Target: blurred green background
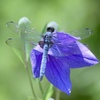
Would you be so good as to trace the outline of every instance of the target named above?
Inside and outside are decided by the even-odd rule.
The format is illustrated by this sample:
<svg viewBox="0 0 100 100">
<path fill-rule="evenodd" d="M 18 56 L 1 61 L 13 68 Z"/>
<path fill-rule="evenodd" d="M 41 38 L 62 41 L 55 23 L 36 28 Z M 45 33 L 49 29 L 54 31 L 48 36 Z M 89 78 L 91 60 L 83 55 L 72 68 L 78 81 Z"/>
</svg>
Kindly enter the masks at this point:
<svg viewBox="0 0 100 100">
<path fill-rule="evenodd" d="M 16 22 L 22 17 L 26 16 L 27 17 L 32 21 L 32 26 L 36 28 L 40 33 L 42 29 L 46 22 L 52 21 L 52 20 L 57 22 L 59 24 L 60 28 L 61 29 L 67 32 L 78 29 L 88 27 L 92 29 L 94 33 L 93 35 L 92 35 L 88 38 L 82 41 L 84 43 L 88 45 L 91 51 L 95 54 L 98 59 L 100 59 L 100 0 L 0 0 L 0 100 L 27 100 L 27 97 L 32 95 L 26 71 L 23 65 L 13 51 L 9 46 L 5 44 L 5 42 L 9 37 L 13 37 L 13 36 L 12 32 L 6 27 L 6 22 L 12 20 Z M 98 65 L 92 67 L 79 69 L 72 69 L 71 72 L 72 88 L 72 92 L 70 96 L 66 95 L 65 93 L 61 93 L 60 97 L 61 96 L 60 100 L 100 100 L 100 64 L 96 64 Z M 45 79 L 43 84 L 47 84 L 47 80 Z M 35 89 L 38 91 L 38 90 L 34 84 Z M 37 95 L 41 94 L 40 93 L 39 91 Z"/>
</svg>

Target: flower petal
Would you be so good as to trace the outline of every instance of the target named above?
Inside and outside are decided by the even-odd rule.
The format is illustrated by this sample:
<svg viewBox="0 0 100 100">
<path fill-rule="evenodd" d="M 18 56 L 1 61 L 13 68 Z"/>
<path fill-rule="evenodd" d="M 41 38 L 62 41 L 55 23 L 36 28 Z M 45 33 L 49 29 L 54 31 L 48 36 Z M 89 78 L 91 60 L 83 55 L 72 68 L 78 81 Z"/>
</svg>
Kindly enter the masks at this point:
<svg viewBox="0 0 100 100">
<path fill-rule="evenodd" d="M 71 87 L 70 74 L 70 70 L 68 66 L 64 63 L 62 62 L 64 61 L 58 58 L 52 57 L 54 56 L 49 56 L 48 59 L 50 60 L 48 60 L 45 74 L 48 80 L 56 87 L 62 91 L 68 94 L 69 96 L 71 92 Z"/>
<path fill-rule="evenodd" d="M 79 42 L 76 42 L 76 44 L 77 46 L 75 47 L 79 49 L 78 52 L 75 53 L 75 52 L 71 55 L 65 57 L 66 59 L 65 60 L 71 69 L 72 68 L 78 68 L 90 66 L 94 65 L 98 63 L 98 60 L 93 54 L 86 46 Z"/>
<path fill-rule="evenodd" d="M 85 61 L 92 64 L 93 66 L 93 64 L 97 64 L 99 61 L 98 60 L 92 52 L 83 44 L 77 41 L 78 42 L 76 42 L 78 47 L 80 50 L 83 57 Z"/>
<path fill-rule="evenodd" d="M 70 35 L 70 34 L 62 32 L 57 32 L 54 34 L 57 34 L 56 39 L 58 41 L 60 41 L 60 43 L 64 43 L 69 44 L 77 40 L 80 40 L 80 38 L 75 37 Z M 55 41 L 55 40 L 54 39 L 54 41 Z"/>
<path fill-rule="evenodd" d="M 63 47 L 59 49 L 62 54 L 62 55 L 66 55 L 61 57 L 64 57 L 63 61 L 64 63 L 64 61 L 68 64 L 69 68 L 79 68 L 93 65 L 98 63 L 98 60 L 88 48 L 83 44 L 79 42 L 74 42 L 68 46 L 61 46 Z M 57 54 L 57 49 L 54 54 L 54 52 L 53 51 L 54 55 L 53 53 L 54 57 L 56 53 L 56 57 L 57 56 L 56 52 Z M 54 49 L 53 47 L 52 49 Z"/>
<path fill-rule="evenodd" d="M 49 54 L 56 57 L 63 57 L 67 58 L 65 59 L 68 64 L 70 68 L 77 68 L 86 66 L 90 66 L 98 63 L 98 60 L 90 50 L 83 44 L 77 41 L 73 42 L 68 45 L 64 44 L 60 45 L 55 45 L 55 43 L 52 47 L 51 49 L 50 47 Z"/>
<path fill-rule="evenodd" d="M 77 41 L 78 40 L 80 40 L 80 38 L 77 38 L 66 33 L 62 32 L 57 32 L 55 33 L 54 33 L 53 37 L 53 41 L 54 43 L 50 49 L 49 50 L 48 54 L 52 55 L 53 56 L 65 56 L 71 54 L 68 52 L 71 52 L 72 46 L 74 49 L 73 44 L 73 43 Z M 72 52 L 73 54 L 73 51 Z"/>
<path fill-rule="evenodd" d="M 35 78 L 39 78 L 40 74 L 40 69 L 42 56 L 42 53 L 39 52 L 33 49 L 31 52 L 30 57 L 32 67 L 32 71 L 33 75 Z"/>
<path fill-rule="evenodd" d="M 49 52 L 47 53 L 53 56 L 68 56 L 74 54 L 79 54 L 79 48 L 77 46 L 76 42 L 73 42 L 69 44 L 63 43 L 65 44 L 55 44 L 51 47 L 53 48 L 50 48 Z"/>
<path fill-rule="evenodd" d="M 77 46 L 76 48 L 80 49 L 78 51 L 78 53 L 73 53 L 73 54 L 66 57 L 65 56 L 66 59 L 65 60 L 68 64 L 70 68 L 78 68 L 90 66 L 94 65 L 98 63 L 98 60 L 93 54 L 86 46 L 79 42 L 76 42 Z"/>
</svg>

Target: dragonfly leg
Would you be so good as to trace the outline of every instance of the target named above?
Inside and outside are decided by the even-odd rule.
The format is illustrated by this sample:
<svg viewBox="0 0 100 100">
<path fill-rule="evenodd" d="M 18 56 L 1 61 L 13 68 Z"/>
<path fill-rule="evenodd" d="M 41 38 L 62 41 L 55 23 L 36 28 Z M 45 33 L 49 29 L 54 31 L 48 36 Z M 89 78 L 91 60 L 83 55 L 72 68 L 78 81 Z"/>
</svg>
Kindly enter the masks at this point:
<svg viewBox="0 0 100 100">
<path fill-rule="evenodd" d="M 44 42 L 43 41 L 39 41 L 38 43 L 42 49 L 44 46 Z"/>
</svg>

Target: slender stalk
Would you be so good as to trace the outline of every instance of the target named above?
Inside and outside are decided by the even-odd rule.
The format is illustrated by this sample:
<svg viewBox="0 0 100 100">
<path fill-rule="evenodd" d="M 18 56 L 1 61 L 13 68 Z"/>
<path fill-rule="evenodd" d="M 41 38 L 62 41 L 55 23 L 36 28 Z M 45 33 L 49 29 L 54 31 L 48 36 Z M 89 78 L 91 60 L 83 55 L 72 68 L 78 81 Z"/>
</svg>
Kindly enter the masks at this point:
<svg viewBox="0 0 100 100">
<path fill-rule="evenodd" d="M 44 94 L 43 87 L 42 89 L 42 84 L 41 84 L 39 79 L 38 78 L 37 82 L 42 95 Z"/>
<path fill-rule="evenodd" d="M 26 62 L 25 66 L 28 76 L 31 88 L 33 96 L 34 96 L 35 99 L 36 97 L 36 96 L 32 83 L 30 72 L 28 67 L 28 63 Z"/>
<path fill-rule="evenodd" d="M 60 100 L 60 91 L 56 89 L 56 100 Z"/>
<path fill-rule="evenodd" d="M 51 97 L 53 93 L 52 88 L 53 90 L 53 85 L 51 83 L 47 88 L 43 96 L 43 100 L 49 100 L 47 99 Z"/>
<path fill-rule="evenodd" d="M 28 61 L 29 57 L 28 50 L 29 52 L 28 45 L 28 44 L 25 40 L 25 36 L 22 34 L 25 32 L 21 32 L 21 37 L 24 42 L 24 50 L 25 62 L 25 66 L 28 76 L 30 85 L 32 92 L 34 98 L 36 98 L 36 96 L 33 86 L 30 73 L 28 66 Z"/>
</svg>

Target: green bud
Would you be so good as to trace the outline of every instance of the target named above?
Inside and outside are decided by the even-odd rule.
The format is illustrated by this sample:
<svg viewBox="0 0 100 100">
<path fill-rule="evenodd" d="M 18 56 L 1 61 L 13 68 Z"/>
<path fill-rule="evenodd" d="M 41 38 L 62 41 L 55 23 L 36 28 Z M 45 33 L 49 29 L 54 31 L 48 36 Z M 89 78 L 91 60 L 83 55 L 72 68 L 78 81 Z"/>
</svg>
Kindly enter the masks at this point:
<svg viewBox="0 0 100 100">
<path fill-rule="evenodd" d="M 31 23 L 27 17 L 24 17 L 20 19 L 18 23 L 19 28 L 23 28 L 28 29 L 30 28 L 30 25 Z"/>
<path fill-rule="evenodd" d="M 56 22 L 52 21 L 46 25 L 48 26 L 46 27 L 52 27 L 56 30 L 58 30 L 58 24 Z"/>
</svg>

